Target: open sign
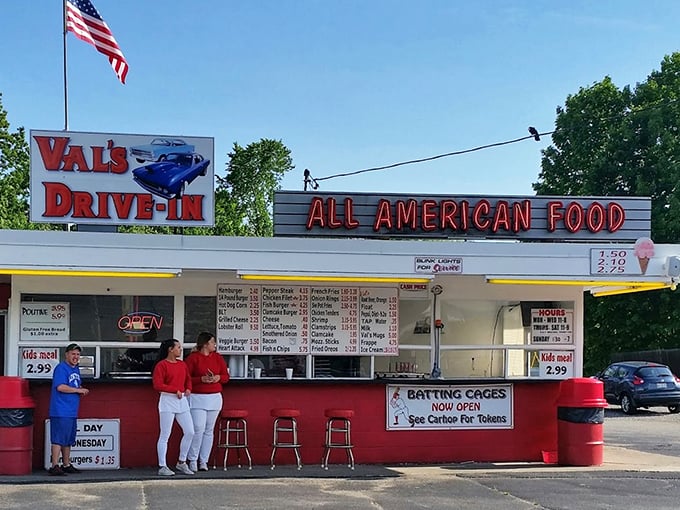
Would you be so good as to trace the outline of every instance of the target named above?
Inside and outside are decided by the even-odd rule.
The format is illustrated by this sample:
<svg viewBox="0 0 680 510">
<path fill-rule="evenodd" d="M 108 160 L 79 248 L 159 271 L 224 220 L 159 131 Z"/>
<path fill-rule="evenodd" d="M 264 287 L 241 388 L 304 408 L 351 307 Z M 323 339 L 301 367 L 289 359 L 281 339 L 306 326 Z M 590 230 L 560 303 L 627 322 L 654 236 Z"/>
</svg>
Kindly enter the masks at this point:
<svg viewBox="0 0 680 510">
<path fill-rule="evenodd" d="M 152 312 L 131 312 L 120 317 L 118 321 L 118 328 L 125 333 L 129 335 L 142 335 L 154 329 L 158 331 L 162 328 L 163 319 L 162 316 Z"/>
</svg>

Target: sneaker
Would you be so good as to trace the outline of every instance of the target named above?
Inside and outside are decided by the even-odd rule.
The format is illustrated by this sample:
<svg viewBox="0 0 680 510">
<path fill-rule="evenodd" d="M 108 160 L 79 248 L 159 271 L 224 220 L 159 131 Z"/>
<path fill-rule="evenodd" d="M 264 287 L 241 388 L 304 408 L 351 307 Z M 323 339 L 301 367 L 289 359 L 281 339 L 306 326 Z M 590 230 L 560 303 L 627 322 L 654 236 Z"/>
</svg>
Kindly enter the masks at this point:
<svg viewBox="0 0 680 510">
<path fill-rule="evenodd" d="M 82 471 L 71 464 L 68 466 L 63 466 L 62 470 L 63 470 L 64 473 L 73 474 L 80 474 Z"/>
<path fill-rule="evenodd" d="M 199 471 L 210 471 L 206 462 L 200 462 L 198 468 Z"/>
<path fill-rule="evenodd" d="M 195 460 L 189 460 L 188 463 L 189 469 L 194 472 L 198 471 L 197 461 Z"/>
<path fill-rule="evenodd" d="M 48 469 L 48 474 L 51 476 L 65 476 L 66 473 L 64 472 L 60 466 L 53 466 Z"/>
<path fill-rule="evenodd" d="M 163 476 L 174 476 L 175 474 L 171 469 L 166 466 L 162 466 L 158 471 L 158 475 Z"/>
<path fill-rule="evenodd" d="M 181 473 L 187 475 L 194 475 L 195 473 L 189 467 L 186 462 L 178 462 L 176 466 L 176 470 Z"/>
</svg>

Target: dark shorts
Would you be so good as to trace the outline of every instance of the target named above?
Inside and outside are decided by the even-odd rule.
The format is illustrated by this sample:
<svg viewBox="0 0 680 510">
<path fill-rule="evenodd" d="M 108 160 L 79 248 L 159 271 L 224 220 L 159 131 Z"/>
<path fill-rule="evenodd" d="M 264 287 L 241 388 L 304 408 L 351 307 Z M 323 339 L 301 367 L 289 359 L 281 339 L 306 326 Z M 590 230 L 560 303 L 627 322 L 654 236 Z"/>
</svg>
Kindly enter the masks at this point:
<svg viewBox="0 0 680 510">
<path fill-rule="evenodd" d="M 57 417 L 50 417 L 50 432 L 51 444 L 63 446 L 75 446 L 77 427 L 77 418 Z"/>
</svg>

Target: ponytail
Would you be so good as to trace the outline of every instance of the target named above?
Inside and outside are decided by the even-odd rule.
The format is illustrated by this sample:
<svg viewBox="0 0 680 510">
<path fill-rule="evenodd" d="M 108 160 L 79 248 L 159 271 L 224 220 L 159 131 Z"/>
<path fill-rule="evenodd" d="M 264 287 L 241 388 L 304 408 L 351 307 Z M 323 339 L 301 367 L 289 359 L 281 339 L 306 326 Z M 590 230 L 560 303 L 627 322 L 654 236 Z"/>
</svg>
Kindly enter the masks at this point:
<svg viewBox="0 0 680 510">
<path fill-rule="evenodd" d="M 158 353 L 157 357 L 156 364 L 161 361 L 167 358 L 169 350 L 173 348 L 176 342 L 179 342 L 175 339 L 171 338 L 161 342 Z"/>
</svg>

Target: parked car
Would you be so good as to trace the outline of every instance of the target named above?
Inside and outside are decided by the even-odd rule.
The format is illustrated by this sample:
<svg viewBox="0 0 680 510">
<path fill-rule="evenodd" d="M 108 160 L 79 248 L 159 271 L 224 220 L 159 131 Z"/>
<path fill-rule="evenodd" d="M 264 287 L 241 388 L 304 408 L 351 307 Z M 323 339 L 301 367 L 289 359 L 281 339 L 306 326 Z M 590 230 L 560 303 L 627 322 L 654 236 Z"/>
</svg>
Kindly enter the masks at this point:
<svg viewBox="0 0 680 510">
<path fill-rule="evenodd" d="M 199 154 L 169 153 L 164 161 L 148 164 L 132 170 L 133 178 L 142 188 L 152 193 L 165 198 L 181 198 L 187 185 L 194 181 L 199 176 L 205 176 L 210 160 L 205 159 Z"/>
<path fill-rule="evenodd" d="M 668 407 L 671 413 L 680 413 L 680 378 L 673 374 L 668 366 L 652 362 L 638 361 L 625 361 L 611 364 L 606 369 L 594 376 L 603 382 L 605 398 L 609 404 L 619 404 L 623 412 L 627 414 L 634 414 L 638 408 L 646 408 L 658 406 Z"/>
<path fill-rule="evenodd" d="M 130 153 L 136 158 L 137 162 L 142 163 L 146 161 L 151 161 L 156 162 L 165 160 L 170 153 L 181 153 L 186 154 L 195 152 L 195 146 L 188 144 L 182 139 L 166 138 L 154 138 L 149 144 L 130 147 Z"/>
</svg>

